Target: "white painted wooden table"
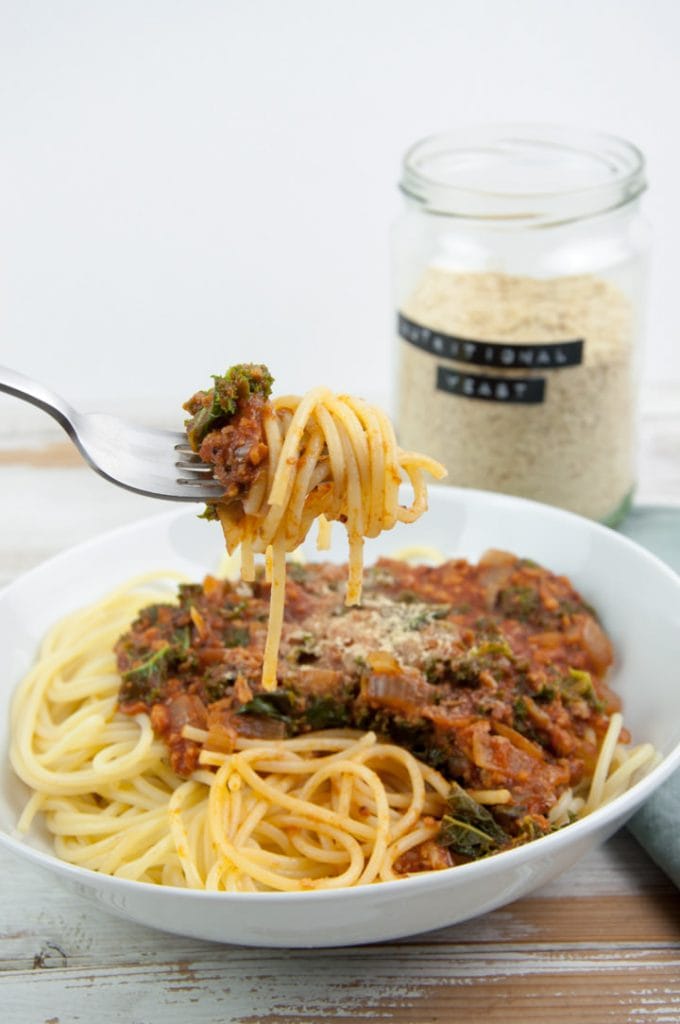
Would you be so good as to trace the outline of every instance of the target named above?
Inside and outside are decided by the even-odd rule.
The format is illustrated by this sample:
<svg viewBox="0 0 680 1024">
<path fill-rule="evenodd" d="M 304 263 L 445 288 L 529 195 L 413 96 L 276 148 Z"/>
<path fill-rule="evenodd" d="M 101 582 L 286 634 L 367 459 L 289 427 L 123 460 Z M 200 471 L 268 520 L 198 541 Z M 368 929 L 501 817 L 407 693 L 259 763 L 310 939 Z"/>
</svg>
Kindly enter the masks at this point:
<svg viewBox="0 0 680 1024">
<path fill-rule="evenodd" d="M 339 1024 L 372 1019 L 413 1024 L 477 1021 L 601 1024 L 670 1024 L 680 1022 L 680 895 L 625 830 L 558 880 L 525 899 L 473 921 L 413 939 L 356 949 L 317 951 L 269 951 L 220 946 L 163 934 L 113 917 L 73 895 L 33 867 L 0 853 L 0 1024 L 68 1024 L 95 1021 L 102 1024 L 256 1024 L 284 1024 L 329 1020 Z M 6 398 L 0 403 L 0 585 L 62 548 L 104 530 L 161 511 L 166 505 L 120 491 L 94 475 L 39 412 L 22 413 L 22 430 L 10 425 Z M 671 390 L 650 402 L 644 420 L 638 502 L 680 506 L 680 394 Z"/>
</svg>

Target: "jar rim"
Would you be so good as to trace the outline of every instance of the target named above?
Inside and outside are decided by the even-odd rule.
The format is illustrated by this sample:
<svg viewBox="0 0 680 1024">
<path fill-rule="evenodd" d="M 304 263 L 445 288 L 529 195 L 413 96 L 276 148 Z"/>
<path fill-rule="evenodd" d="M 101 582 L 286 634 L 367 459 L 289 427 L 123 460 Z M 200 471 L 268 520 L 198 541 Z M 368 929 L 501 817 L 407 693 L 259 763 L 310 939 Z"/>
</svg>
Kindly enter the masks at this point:
<svg viewBox="0 0 680 1024">
<path fill-rule="evenodd" d="M 633 201 L 647 188 L 644 155 L 633 143 L 614 135 L 551 124 L 521 124 L 476 125 L 449 132 L 427 136 L 409 147 L 403 159 L 400 189 L 429 213 L 469 219 L 537 227 L 569 222 L 609 211 Z"/>
</svg>

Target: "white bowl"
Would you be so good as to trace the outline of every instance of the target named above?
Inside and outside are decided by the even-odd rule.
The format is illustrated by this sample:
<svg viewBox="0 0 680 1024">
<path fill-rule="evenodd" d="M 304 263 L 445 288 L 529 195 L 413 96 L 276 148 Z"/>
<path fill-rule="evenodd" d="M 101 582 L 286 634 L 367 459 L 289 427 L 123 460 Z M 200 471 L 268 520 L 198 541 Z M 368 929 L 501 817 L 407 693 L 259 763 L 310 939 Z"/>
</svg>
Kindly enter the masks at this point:
<svg viewBox="0 0 680 1024">
<path fill-rule="evenodd" d="M 470 864 L 396 881 L 337 891 L 242 894 L 208 893 L 120 880 L 61 862 L 52 855 L 48 839 L 39 826 L 23 841 L 12 833 L 28 791 L 13 775 L 7 759 L 9 705 L 13 689 L 29 667 L 47 627 L 64 614 L 103 595 L 110 587 L 143 570 L 174 567 L 198 579 L 219 564 L 221 546 L 218 528 L 197 520 L 194 509 L 174 511 L 104 535 L 62 554 L 25 575 L 0 593 L 0 654 L 3 684 L 0 699 L 5 748 L 0 771 L 0 842 L 10 851 L 49 871 L 81 895 L 122 916 L 152 927 L 199 938 L 257 946 L 322 947 L 381 941 L 453 924 L 517 899 L 562 872 L 595 845 L 609 837 L 680 764 L 680 578 L 643 548 L 605 527 L 554 508 L 501 495 L 442 487 L 431 490 L 430 511 L 415 526 L 401 526 L 366 545 L 366 562 L 413 544 L 435 545 L 448 555 L 476 559 L 488 547 L 504 548 L 569 576 L 585 598 L 597 608 L 616 648 L 617 661 L 613 685 L 623 698 L 625 722 L 636 742 L 651 741 L 663 757 L 656 768 L 628 792 L 586 818 L 530 844 Z M 345 532 L 336 526 L 331 558 L 346 560 Z"/>
</svg>

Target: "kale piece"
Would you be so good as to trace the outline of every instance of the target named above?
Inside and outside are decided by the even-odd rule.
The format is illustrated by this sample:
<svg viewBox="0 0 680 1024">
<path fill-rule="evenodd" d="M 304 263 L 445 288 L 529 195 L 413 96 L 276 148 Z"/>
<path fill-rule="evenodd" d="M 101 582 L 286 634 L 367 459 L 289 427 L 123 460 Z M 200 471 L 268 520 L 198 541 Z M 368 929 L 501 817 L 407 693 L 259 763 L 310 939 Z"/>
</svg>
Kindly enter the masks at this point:
<svg viewBox="0 0 680 1024">
<path fill-rule="evenodd" d="M 205 675 L 201 682 L 201 688 L 204 698 L 207 703 L 212 703 L 222 699 L 229 695 L 239 674 L 238 670 L 234 668 L 226 668 L 222 665 L 213 668 Z"/>
<path fill-rule="evenodd" d="M 353 708 L 351 723 L 354 728 L 376 732 L 380 737 L 387 738 L 408 750 L 421 761 L 447 774 L 454 774 L 459 766 L 455 765 L 455 751 L 438 746 L 434 739 L 435 731 L 432 722 L 423 718 L 409 719 L 381 708 L 375 709 L 360 705 Z"/>
<path fill-rule="evenodd" d="M 191 657 L 190 648 L 190 633 L 188 627 L 180 627 L 174 631 L 169 640 L 156 650 L 151 650 L 141 663 L 122 673 L 122 683 L 120 691 L 121 702 L 140 700 L 150 705 L 162 698 L 164 685 L 171 674 L 182 662 Z"/>
<path fill-rule="evenodd" d="M 207 521 L 218 520 L 219 516 L 215 504 L 207 503 L 203 511 L 196 516 Z"/>
<path fill-rule="evenodd" d="M 170 644 L 165 644 L 152 653 L 147 659 L 138 666 L 123 673 L 120 694 L 122 701 L 141 700 L 148 704 L 154 702 L 161 694 L 163 685 L 168 677 L 168 672 L 172 658 L 172 648 Z"/>
<path fill-rule="evenodd" d="M 498 638 L 485 640 L 471 647 L 458 659 L 448 659 L 444 662 L 431 662 L 426 669 L 427 681 L 434 682 L 444 681 L 460 687 L 475 688 L 479 686 L 481 673 L 485 671 L 496 673 L 506 671 L 507 663 L 515 660 L 513 651 L 506 639 L 499 635 Z"/>
<path fill-rule="evenodd" d="M 191 414 L 191 418 L 185 421 L 188 439 L 194 451 L 198 451 L 201 443 L 208 433 L 227 424 L 239 410 L 240 406 L 252 396 L 258 394 L 265 399 L 269 398 L 274 380 L 265 365 L 245 363 L 233 365 L 224 375 L 213 375 L 214 387 L 207 391 L 199 391 L 182 406 Z M 205 518 L 213 518 L 212 513 L 208 513 Z"/>
<path fill-rule="evenodd" d="M 513 701 L 512 709 L 513 713 L 513 727 L 521 731 L 526 728 L 527 720 L 527 706 L 524 697 L 520 696 Z"/>
<path fill-rule="evenodd" d="M 347 705 L 331 697 L 322 697 L 318 696 L 311 699 L 304 713 L 304 720 L 312 730 L 317 730 L 346 727 L 351 724 L 350 710 Z"/>
<path fill-rule="evenodd" d="M 524 842 L 529 842 L 548 834 L 553 830 L 549 824 L 545 824 L 537 820 L 535 816 L 527 814 L 518 821 L 518 834 L 515 838 L 515 843 L 519 845 Z"/>
<path fill-rule="evenodd" d="M 581 698 L 588 702 L 594 710 L 600 712 L 604 711 L 604 706 L 598 697 L 594 687 L 591 674 L 587 671 L 569 667 L 567 676 L 558 679 L 558 683 L 562 697 L 568 702 Z"/>
<path fill-rule="evenodd" d="M 225 648 L 245 647 L 250 644 L 250 633 L 247 626 L 240 627 L 236 626 L 229 626 L 223 634 L 223 641 Z"/>
<path fill-rule="evenodd" d="M 239 708 L 236 713 L 258 715 L 282 721 L 290 725 L 294 702 L 291 693 L 286 690 L 277 690 L 272 692 L 258 694 Z"/>
<path fill-rule="evenodd" d="M 496 821 L 488 810 L 469 796 L 464 789 L 454 782 L 447 798 L 447 813 L 443 816 L 437 842 L 462 855 L 477 859 L 497 851 L 510 841 L 509 837 Z"/>
<path fill-rule="evenodd" d="M 505 617 L 525 622 L 535 621 L 541 611 L 541 604 L 539 594 L 535 589 L 527 586 L 510 586 L 499 591 L 495 606 Z"/>
<path fill-rule="evenodd" d="M 557 695 L 557 691 L 554 686 L 543 684 L 539 690 L 534 695 L 534 700 L 540 703 L 549 703 L 553 701 Z"/>
</svg>

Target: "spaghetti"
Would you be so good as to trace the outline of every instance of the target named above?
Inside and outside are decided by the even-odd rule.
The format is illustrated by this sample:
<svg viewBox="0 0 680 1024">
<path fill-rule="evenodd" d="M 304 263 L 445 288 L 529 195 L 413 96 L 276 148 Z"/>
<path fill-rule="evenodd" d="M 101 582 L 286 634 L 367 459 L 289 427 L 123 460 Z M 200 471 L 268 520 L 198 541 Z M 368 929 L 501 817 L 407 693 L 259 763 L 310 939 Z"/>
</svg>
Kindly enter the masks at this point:
<svg viewBox="0 0 680 1024">
<path fill-rule="evenodd" d="M 111 651 L 115 641 L 144 603 L 168 598 L 167 580 L 137 579 L 91 607 L 69 616 L 47 635 L 38 662 L 19 688 L 13 703 L 11 757 L 15 772 L 34 790 L 18 826 L 25 832 L 37 812 L 43 813 L 58 856 L 74 864 L 120 877 L 158 884 L 231 891 L 300 891 L 386 881 L 416 870 L 451 864 L 437 839 L 450 807 L 451 782 L 401 747 L 378 740 L 373 732 L 331 730 L 273 742 L 240 737 L 231 753 L 203 750 L 200 764 L 187 780 L 169 769 L 166 745 L 153 734 L 148 714 L 124 715 L 117 708 L 120 681 Z M 651 765 L 655 753 L 648 743 L 628 751 L 620 742 L 621 715 L 613 714 L 590 783 L 578 791 L 566 788 L 550 813 L 556 828 L 610 800 Z M 467 797 L 483 808 L 504 803 L 507 791 L 469 791 Z M 195 729 L 193 739 L 206 739 Z"/>
</svg>

